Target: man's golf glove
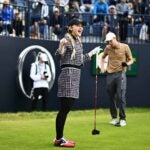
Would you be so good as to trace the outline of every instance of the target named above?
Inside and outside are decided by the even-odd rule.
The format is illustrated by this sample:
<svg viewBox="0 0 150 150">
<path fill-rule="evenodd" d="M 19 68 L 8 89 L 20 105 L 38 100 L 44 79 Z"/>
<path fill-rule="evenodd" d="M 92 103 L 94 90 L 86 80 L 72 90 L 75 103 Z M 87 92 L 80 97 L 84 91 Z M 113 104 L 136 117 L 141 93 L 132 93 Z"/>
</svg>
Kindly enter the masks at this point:
<svg viewBox="0 0 150 150">
<path fill-rule="evenodd" d="M 91 57 L 97 53 L 98 53 L 104 49 L 100 48 L 100 46 L 99 46 L 95 48 L 88 53 L 89 56 Z"/>
<path fill-rule="evenodd" d="M 129 65 L 125 62 L 122 62 L 122 67 L 127 67 Z"/>
</svg>

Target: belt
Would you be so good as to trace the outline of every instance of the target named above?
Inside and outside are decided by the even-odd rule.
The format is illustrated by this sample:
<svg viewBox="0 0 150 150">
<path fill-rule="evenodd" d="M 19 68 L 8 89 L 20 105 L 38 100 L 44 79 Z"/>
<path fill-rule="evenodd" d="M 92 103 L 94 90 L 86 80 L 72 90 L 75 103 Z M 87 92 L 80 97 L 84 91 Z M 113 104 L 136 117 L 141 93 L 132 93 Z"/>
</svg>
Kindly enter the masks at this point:
<svg viewBox="0 0 150 150">
<path fill-rule="evenodd" d="M 81 69 L 81 64 L 80 66 L 69 64 L 65 64 L 61 65 L 61 70 L 63 68 L 70 67 L 74 68 Z"/>
</svg>

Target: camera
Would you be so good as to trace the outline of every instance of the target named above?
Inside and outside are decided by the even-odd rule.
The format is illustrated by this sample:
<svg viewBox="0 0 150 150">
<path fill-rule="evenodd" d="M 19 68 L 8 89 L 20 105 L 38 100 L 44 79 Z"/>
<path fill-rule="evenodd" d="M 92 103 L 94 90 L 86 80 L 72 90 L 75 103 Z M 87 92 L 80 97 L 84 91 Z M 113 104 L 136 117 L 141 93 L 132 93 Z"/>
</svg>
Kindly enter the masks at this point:
<svg viewBox="0 0 150 150">
<path fill-rule="evenodd" d="M 46 79 L 47 77 L 48 79 L 48 75 L 46 71 L 43 72 L 43 73 Z"/>
</svg>

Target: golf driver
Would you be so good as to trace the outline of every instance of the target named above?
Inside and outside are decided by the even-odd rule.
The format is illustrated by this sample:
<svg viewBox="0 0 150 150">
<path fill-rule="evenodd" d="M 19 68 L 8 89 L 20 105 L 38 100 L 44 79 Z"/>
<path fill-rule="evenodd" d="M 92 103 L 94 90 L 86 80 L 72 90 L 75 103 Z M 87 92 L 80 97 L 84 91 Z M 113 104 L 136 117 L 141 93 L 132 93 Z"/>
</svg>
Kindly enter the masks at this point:
<svg viewBox="0 0 150 150">
<path fill-rule="evenodd" d="M 96 74 L 95 80 L 96 84 L 95 82 L 96 86 L 95 93 L 94 106 L 94 129 L 92 131 L 92 135 L 96 135 L 100 134 L 100 131 L 96 129 L 96 116 L 97 102 L 97 84 L 98 80 L 97 73 Z"/>
</svg>

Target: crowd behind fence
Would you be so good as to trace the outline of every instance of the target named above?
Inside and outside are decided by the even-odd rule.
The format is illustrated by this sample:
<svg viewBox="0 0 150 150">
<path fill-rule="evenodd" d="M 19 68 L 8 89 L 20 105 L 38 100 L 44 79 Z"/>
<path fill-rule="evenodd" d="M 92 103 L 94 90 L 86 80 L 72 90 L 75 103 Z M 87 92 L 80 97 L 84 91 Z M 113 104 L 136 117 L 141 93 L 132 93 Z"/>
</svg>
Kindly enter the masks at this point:
<svg viewBox="0 0 150 150">
<path fill-rule="evenodd" d="M 60 7 L 53 5 L 46 5 L 41 9 L 41 13 L 42 17 L 37 15 L 37 11 L 35 8 L 37 7 L 37 3 L 29 1 L 25 6 L 21 6 L 13 4 L 5 6 L 4 7 L 4 3 L 0 5 L 0 36 L 8 36 L 24 38 L 24 37 L 34 39 L 52 40 L 56 41 L 63 37 L 67 29 L 67 25 L 69 20 L 74 17 L 78 17 L 82 19 L 86 22 L 82 36 L 82 41 L 86 43 L 101 43 L 104 41 L 106 33 L 109 31 L 115 32 L 119 40 L 130 43 L 138 43 L 136 44 L 145 43 L 150 43 L 150 15 L 144 15 L 136 14 L 128 15 L 123 21 L 123 18 L 117 14 L 110 13 L 106 14 L 98 13 L 98 20 L 94 20 L 94 13 L 73 12 L 69 11 L 70 12 L 65 12 L 64 7 Z M 9 14 L 6 13 L 7 8 L 9 10 Z M 124 39 L 124 34 L 126 36 Z"/>
</svg>

